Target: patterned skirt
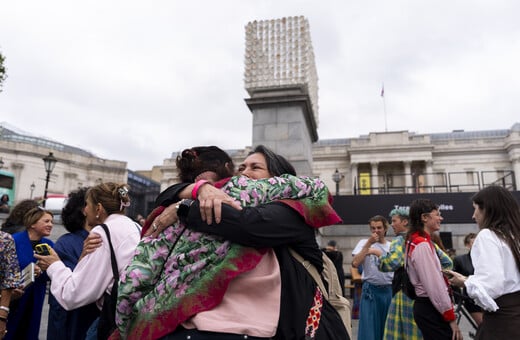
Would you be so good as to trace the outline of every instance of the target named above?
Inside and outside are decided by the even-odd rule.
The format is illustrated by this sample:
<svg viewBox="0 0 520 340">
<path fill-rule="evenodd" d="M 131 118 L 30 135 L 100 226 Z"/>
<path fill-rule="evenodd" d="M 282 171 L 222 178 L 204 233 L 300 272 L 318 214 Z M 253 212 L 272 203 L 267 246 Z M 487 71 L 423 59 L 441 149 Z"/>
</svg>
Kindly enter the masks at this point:
<svg viewBox="0 0 520 340">
<path fill-rule="evenodd" d="M 414 320 L 413 313 L 413 300 L 409 299 L 402 291 L 398 291 L 392 299 L 387 316 L 383 340 L 422 340 L 422 335 Z"/>
</svg>

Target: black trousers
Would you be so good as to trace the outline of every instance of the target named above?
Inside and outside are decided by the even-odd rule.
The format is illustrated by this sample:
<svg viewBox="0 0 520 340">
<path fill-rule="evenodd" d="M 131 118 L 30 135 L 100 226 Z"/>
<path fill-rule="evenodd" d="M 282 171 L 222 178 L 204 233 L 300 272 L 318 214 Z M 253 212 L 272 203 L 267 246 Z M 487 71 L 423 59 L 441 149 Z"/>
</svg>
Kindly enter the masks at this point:
<svg viewBox="0 0 520 340">
<path fill-rule="evenodd" d="M 432 304 L 429 298 L 421 297 L 417 297 L 414 302 L 413 311 L 415 321 L 423 336 L 424 340 L 452 340 L 452 331 L 448 322 L 444 321 L 443 317 Z"/>
</svg>

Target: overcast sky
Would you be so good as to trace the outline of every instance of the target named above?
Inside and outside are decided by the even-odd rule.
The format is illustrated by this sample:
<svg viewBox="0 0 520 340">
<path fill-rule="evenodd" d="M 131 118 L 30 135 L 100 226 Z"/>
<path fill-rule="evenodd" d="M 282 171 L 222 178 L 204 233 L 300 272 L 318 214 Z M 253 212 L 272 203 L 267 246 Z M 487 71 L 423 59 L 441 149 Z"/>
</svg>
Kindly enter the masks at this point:
<svg viewBox="0 0 520 340">
<path fill-rule="evenodd" d="M 507 129 L 520 120 L 520 2 L 515 0 L 418 1 L 388 0 L 289 1 L 285 0 L 153 1 L 53 1 L 4 1 L 0 7 L 0 51 L 5 57 L 8 77 L 0 94 L 0 120 L 32 134 L 89 150 L 101 158 L 126 161 L 131 170 L 149 169 L 154 165 L 161 165 L 172 153 L 194 145 L 215 144 L 227 149 L 238 149 L 251 145 L 252 116 L 243 99 L 248 97 L 243 84 L 245 38 L 245 25 L 251 21 L 303 15 L 309 20 L 319 80 L 319 139 L 358 137 L 371 132 L 402 130 L 419 133 L 449 132 L 455 129 L 474 130 Z M 385 89 L 384 102 L 380 94 L 383 81 Z"/>
</svg>

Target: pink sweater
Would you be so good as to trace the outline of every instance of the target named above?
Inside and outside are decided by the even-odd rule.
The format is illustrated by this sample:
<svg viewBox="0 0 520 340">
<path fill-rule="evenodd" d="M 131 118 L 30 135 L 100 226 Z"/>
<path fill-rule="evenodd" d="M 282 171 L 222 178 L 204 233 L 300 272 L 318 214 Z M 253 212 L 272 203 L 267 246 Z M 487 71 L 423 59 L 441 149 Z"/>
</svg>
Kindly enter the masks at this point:
<svg viewBox="0 0 520 340">
<path fill-rule="evenodd" d="M 273 250 L 269 250 L 263 257 L 257 266 L 249 272 L 240 275 L 231 281 L 221 303 L 212 310 L 199 313 L 183 324 L 183 327 L 191 329 L 195 328 L 202 331 L 242 334 L 259 337 L 271 337 L 275 335 L 278 323 L 280 307 L 281 281 L 279 264 Z"/>
<path fill-rule="evenodd" d="M 408 271 L 411 283 L 415 286 L 415 290 L 418 297 L 428 297 L 434 306 L 447 322 L 455 319 L 453 305 L 448 291 L 448 287 L 442 273 L 440 262 L 433 246 L 429 241 L 425 241 L 418 244 L 411 254 L 408 264 Z"/>
</svg>

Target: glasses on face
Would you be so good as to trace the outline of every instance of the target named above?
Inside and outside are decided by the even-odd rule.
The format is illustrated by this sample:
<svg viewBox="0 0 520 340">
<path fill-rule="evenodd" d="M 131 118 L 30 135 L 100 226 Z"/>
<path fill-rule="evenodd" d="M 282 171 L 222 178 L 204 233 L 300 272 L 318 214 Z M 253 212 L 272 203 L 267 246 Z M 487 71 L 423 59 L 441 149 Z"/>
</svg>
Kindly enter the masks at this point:
<svg viewBox="0 0 520 340">
<path fill-rule="evenodd" d="M 441 217 L 442 215 L 440 211 L 435 211 L 437 212 L 424 213 L 423 215 L 434 217 Z"/>
</svg>

